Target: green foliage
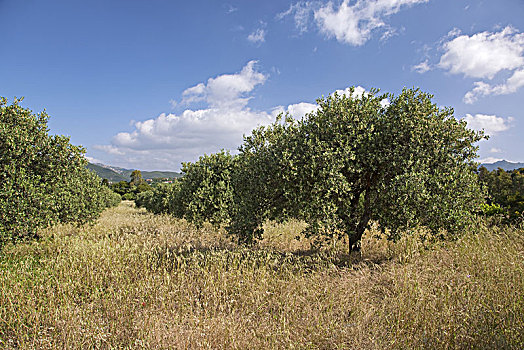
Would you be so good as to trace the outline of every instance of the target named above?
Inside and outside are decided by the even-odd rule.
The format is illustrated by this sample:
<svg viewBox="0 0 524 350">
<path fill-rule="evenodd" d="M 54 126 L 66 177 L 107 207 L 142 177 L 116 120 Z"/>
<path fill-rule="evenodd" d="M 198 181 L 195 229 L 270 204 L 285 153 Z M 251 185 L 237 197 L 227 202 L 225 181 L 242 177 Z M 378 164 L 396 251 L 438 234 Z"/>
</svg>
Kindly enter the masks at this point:
<svg viewBox="0 0 524 350">
<path fill-rule="evenodd" d="M 184 175 L 182 178 L 175 180 L 173 184 L 161 184 L 150 191 L 143 192 L 138 195 L 136 201 L 137 206 L 144 207 L 149 211 L 155 213 L 169 213 L 178 218 L 184 218 L 197 226 L 201 226 L 206 221 L 216 226 L 228 223 L 234 210 L 233 197 L 232 176 L 235 163 L 234 158 L 228 152 L 222 151 L 215 154 L 201 156 L 196 163 L 183 163 L 182 171 Z"/>
<path fill-rule="evenodd" d="M 131 173 L 130 177 L 131 177 L 130 185 L 133 186 L 137 186 L 144 183 L 145 182 L 142 177 L 141 171 L 139 170 L 135 170 Z"/>
<path fill-rule="evenodd" d="M 419 225 L 427 226 L 434 232 L 444 228 L 452 234 L 458 233 L 468 222 L 471 213 L 481 203 L 481 193 L 475 173 L 476 142 L 483 136 L 466 128 L 466 123 L 453 118 L 453 110 L 448 108 L 439 109 L 431 100 L 432 96 L 413 89 L 404 89 L 398 97 L 387 94 L 378 95 L 378 89 L 360 96 L 340 96 L 336 94 L 318 100 L 319 109 L 297 122 L 288 117 L 268 127 L 254 130 L 241 147 L 234 182 L 238 208 L 230 229 L 246 242 L 261 233 L 261 223 L 267 219 L 280 221 L 292 217 L 306 220 L 309 234 L 344 232 L 349 236 L 350 248 L 357 243 L 371 220 L 376 220 L 394 236 L 401 230 Z"/>
<path fill-rule="evenodd" d="M 140 171 L 136 170 L 132 174 L 130 182 L 125 181 L 121 181 L 117 183 L 112 184 L 110 187 L 113 191 L 119 194 L 125 200 L 136 200 L 138 195 L 143 192 L 150 191 L 152 190 L 151 186 L 149 185 L 141 178 Z"/>
<path fill-rule="evenodd" d="M 263 234 L 263 224 L 267 219 L 282 222 L 292 218 L 303 220 L 308 224 L 306 234 L 315 236 L 347 234 L 350 249 L 357 246 L 370 222 L 377 221 L 384 232 L 389 232 L 390 238 L 398 238 L 398 233 L 417 226 L 425 226 L 435 233 L 446 230 L 451 238 L 464 230 L 482 202 L 482 193 L 475 170 L 476 142 L 483 138 L 483 134 L 467 129 L 465 122 L 454 118 L 452 108 L 438 108 L 432 101 L 432 96 L 415 89 L 404 89 L 400 95 L 380 94 L 377 89 L 358 97 L 352 88 L 350 96 L 335 94 L 318 100 L 319 109 L 300 120 L 281 115 L 274 124 L 253 130 L 240 147 L 238 156 L 234 157 L 225 152 L 201 157 L 198 162 L 184 164 L 185 175 L 171 193 L 166 210 L 174 215 L 200 225 L 206 220 L 216 225 L 227 224 L 229 232 L 237 235 L 240 241 L 249 242 Z M 165 208 L 157 197 L 167 194 L 157 191 L 140 199 L 151 204 L 151 208 Z"/>
<path fill-rule="evenodd" d="M 233 189 L 231 181 L 234 165 L 234 159 L 228 152 L 222 151 L 215 154 L 201 156 L 197 162 L 193 163 L 183 163 L 182 171 L 184 175 L 178 182 L 178 187 L 173 193 L 170 203 L 170 211 L 177 217 L 184 218 L 200 227 L 206 221 L 216 226 L 228 223 L 234 207 L 233 202 Z"/>
<path fill-rule="evenodd" d="M 108 187 L 104 185 L 101 187 L 102 196 L 104 199 L 104 207 L 110 208 L 111 207 L 115 207 L 119 205 L 122 199 L 122 198 L 119 194 L 114 192 Z"/>
<path fill-rule="evenodd" d="M 7 241 L 16 241 L 37 236 L 37 229 L 58 222 L 70 222 L 85 223 L 96 218 L 107 203 L 114 203 L 118 199 L 112 198 L 97 176 L 85 168 L 87 162 L 84 157 L 84 149 L 70 144 L 68 136 L 48 136 L 47 120 L 49 116 L 44 112 L 37 115 L 19 105 L 20 100 L 16 100 L 9 106 L 5 98 L 0 98 L 0 243 Z"/>
<path fill-rule="evenodd" d="M 497 204 L 493 203 L 492 204 L 482 203 L 480 207 L 483 214 L 487 216 L 492 216 L 502 214 L 504 213 L 504 209 Z"/>
<path fill-rule="evenodd" d="M 122 197 L 121 195 L 122 200 L 135 200 L 136 196 L 132 193 L 125 193 Z"/>
<path fill-rule="evenodd" d="M 111 184 L 111 189 L 115 192 L 123 196 L 124 194 L 128 193 L 131 187 L 128 181 L 121 181 L 116 183 Z"/>
<path fill-rule="evenodd" d="M 479 168 L 479 177 L 482 184 L 485 188 L 487 192 L 487 206 L 492 207 L 498 207 L 498 211 L 494 214 L 493 211 L 484 211 L 485 215 L 503 214 L 507 218 L 509 222 L 514 222 L 515 220 L 524 216 L 524 168 L 516 170 L 509 171 L 499 168 L 490 172 L 484 167 Z"/>
<path fill-rule="evenodd" d="M 293 175 L 297 175 L 298 164 L 293 162 L 293 148 L 296 144 L 297 122 L 290 118 L 282 120 L 280 116 L 276 123 L 269 127 L 260 127 L 252 131 L 251 136 L 245 137 L 243 145 L 239 148 L 240 154 L 237 158 L 232 181 L 234 192 L 235 209 L 231 223 L 228 228 L 229 232 L 236 234 L 241 241 L 250 242 L 254 237 L 259 238 L 262 234 L 262 224 L 267 219 L 278 221 L 283 221 L 287 218 L 292 217 L 300 218 L 297 208 L 292 206 L 297 202 L 292 197 L 300 194 L 292 192 L 299 189 L 292 188 L 294 181 Z"/>
<path fill-rule="evenodd" d="M 179 187 L 177 182 L 174 184 L 161 184 L 155 187 L 151 190 L 149 190 L 139 193 L 136 198 L 135 203 L 137 207 L 144 207 L 149 211 L 156 214 L 166 213 L 171 212 L 170 208 L 170 204 L 173 196 L 177 191 Z"/>
</svg>

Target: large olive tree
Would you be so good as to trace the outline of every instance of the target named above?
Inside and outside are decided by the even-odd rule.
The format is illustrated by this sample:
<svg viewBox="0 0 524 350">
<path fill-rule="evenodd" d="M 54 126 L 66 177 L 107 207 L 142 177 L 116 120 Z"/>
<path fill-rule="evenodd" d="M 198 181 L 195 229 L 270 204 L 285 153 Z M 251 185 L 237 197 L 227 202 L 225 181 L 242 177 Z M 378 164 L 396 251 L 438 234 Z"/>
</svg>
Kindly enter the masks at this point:
<svg viewBox="0 0 524 350">
<path fill-rule="evenodd" d="M 352 88 L 349 95 L 334 94 L 318 100 L 318 109 L 297 122 L 288 117 L 268 127 L 254 130 L 241 147 L 235 179 L 237 213 L 229 229 L 248 241 L 261 232 L 261 224 L 266 219 L 283 220 L 289 217 L 296 217 L 308 221 L 310 234 L 344 232 L 348 235 L 350 250 L 356 246 L 371 220 L 377 220 L 383 228 L 388 228 L 393 235 L 403 229 L 418 225 L 425 225 L 435 231 L 445 229 L 452 234 L 460 231 L 470 218 L 470 214 L 483 199 L 475 172 L 476 143 L 483 135 L 468 129 L 465 122 L 454 118 L 452 108 L 438 108 L 432 101 L 432 96 L 415 89 L 404 89 L 400 95 L 380 94 L 376 89 L 358 96 Z"/>
</svg>

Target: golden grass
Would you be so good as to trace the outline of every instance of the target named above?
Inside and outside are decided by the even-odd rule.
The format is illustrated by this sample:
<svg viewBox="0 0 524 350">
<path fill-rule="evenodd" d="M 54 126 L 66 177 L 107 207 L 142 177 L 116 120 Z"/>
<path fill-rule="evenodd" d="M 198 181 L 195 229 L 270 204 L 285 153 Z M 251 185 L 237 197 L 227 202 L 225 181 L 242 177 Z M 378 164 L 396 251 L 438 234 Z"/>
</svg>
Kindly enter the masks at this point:
<svg viewBox="0 0 524 350">
<path fill-rule="evenodd" d="M 107 210 L 95 225 L 83 227 L 59 226 L 44 231 L 41 241 L 5 247 L 0 257 L 0 348 L 14 349 L 99 348 L 198 349 L 203 348 L 226 349 L 304 349 L 511 348 L 524 349 L 524 230 L 491 228 L 479 225 L 476 234 L 468 233 L 461 241 L 443 244 L 424 243 L 418 238 L 407 238 L 395 244 L 384 239 L 375 228 L 368 231 L 362 245 L 362 255 L 344 256 L 337 248 L 308 253 L 312 243 L 300 234 L 304 226 L 297 221 L 285 226 L 267 223 L 268 233 L 257 246 L 241 247 L 232 242 L 223 231 L 207 227 L 196 229 L 184 221 L 164 216 L 153 216 L 124 202 L 120 207 Z M 424 230 L 417 230 L 413 236 L 426 236 Z"/>
</svg>

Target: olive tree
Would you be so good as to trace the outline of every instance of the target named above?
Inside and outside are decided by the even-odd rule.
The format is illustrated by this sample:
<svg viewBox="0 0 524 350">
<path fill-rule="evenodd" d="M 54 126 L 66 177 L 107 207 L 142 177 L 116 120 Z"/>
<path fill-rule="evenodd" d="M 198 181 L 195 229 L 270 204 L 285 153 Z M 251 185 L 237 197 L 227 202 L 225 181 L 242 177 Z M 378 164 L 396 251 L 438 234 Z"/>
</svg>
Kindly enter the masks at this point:
<svg viewBox="0 0 524 350">
<path fill-rule="evenodd" d="M 49 136 L 47 125 L 48 116 L 45 112 L 35 115 L 30 110 L 20 106 L 20 100 L 16 100 L 9 106 L 5 98 L 0 98 L 0 242 L 14 241 L 37 236 L 37 229 L 58 222 L 73 222 L 84 223 L 97 217 L 106 204 L 118 200 L 118 198 L 111 198 L 111 193 L 103 187 L 99 178 L 88 170 L 83 148 L 71 145 L 68 138 L 64 136 Z"/>
<path fill-rule="evenodd" d="M 404 89 L 400 95 L 382 94 L 375 90 L 359 95 L 352 88 L 349 95 L 334 94 L 317 100 L 318 109 L 297 122 L 289 117 L 280 119 L 271 126 L 254 130 L 241 147 L 234 183 L 238 209 L 230 228 L 244 240 L 248 241 L 261 232 L 261 223 L 266 219 L 283 220 L 291 216 L 307 221 L 309 234 L 342 232 L 348 235 L 350 249 L 356 247 L 371 220 L 377 220 L 384 229 L 388 228 L 393 236 L 401 230 L 418 225 L 424 225 L 435 231 L 443 229 L 456 234 L 467 224 L 471 213 L 483 200 L 475 171 L 476 143 L 483 135 L 467 128 L 465 122 L 454 118 L 452 109 L 439 107 L 432 102 L 432 96 L 415 89 Z"/>
<path fill-rule="evenodd" d="M 206 220 L 216 226 L 229 222 L 233 208 L 233 191 L 231 180 L 234 164 L 234 159 L 227 151 L 222 151 L 214 154 L 201 156 L 198 161 L 191 163 L 183 163 L 182 169 L 183 177 L 177 181 L 177 185 L 173 190 L 169 205 L 169 212 L 177 217 L 184 218 L 198 226 L 202 225 Z"/>
</svg>

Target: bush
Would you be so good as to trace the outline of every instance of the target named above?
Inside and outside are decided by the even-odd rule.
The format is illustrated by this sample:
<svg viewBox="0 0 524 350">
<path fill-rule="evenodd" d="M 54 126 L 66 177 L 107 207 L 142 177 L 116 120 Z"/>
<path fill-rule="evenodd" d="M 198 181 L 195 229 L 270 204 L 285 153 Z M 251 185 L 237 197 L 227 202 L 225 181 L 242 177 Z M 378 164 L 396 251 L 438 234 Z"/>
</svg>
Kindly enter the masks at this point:
<svg viewBox="0 0 524 350">
<path fill-rule="evenodd" d="M 9 106 L 6 98 L 0 98 L 0 245 L 8 241 L 16 241 L 37 237 L 37 230 L 57 222 L 72 222 L 83 223 L 94 220 L 111 200 L 108 200 L 109 195 L 102 185 L 100 179 L 86 168 L 87 161 L 84 157 L 84 149 L 70 144 L 68 136 L 48 135 L 47 121 L 49 116 L 44 112 L 36 115 L 29 110 L 20 106 L 21 100 L 16 100 Z"/>
<path fill-rule="evenodd" d="M 505 217 L 504 222 L 511 223 L 516 223 L 522 220 L 524 216 L 524 168 L 516 170 L 506 171 L 501 168 L 496 169 L 490 172 L 484 167 L 480 167 L 479 172 L 479 176 L 482 186 L 486 189 L 487 195 L 486 199 L 487 203 L 482 209 L 485 215 L 490 216 L 497 214 L 503 214 Z"/>
<path fill-rule="evenodd" d="M 135 200 L 136 196 L 134 193 L 126 193 L 122 196 L 122 200 Z"/>
<path fill-rule="evenodd" d="M 173 192 L 174 192 L 177 187 L 176 181 L 175 184 L 161 184 L 153 188 L 153 190 L 149 190 L 138 194 L 135 203 L 137 207 L 142 207 L 151 212 L 157 214 L 166 213 L 170 212 L 169 207 Z"/>
<path fill-rule="evenodd" d="M 206 220 L 215 226 L 226 224 L 230 221 L 234 208 L 232 178 L 234 166 L 234 157 L 225 151 L 214 154 L 201 156 L 197 162 L 193 163 L 184 163 L 182 169 L 184 176 L 178 180 L 169 200 L 169 212 L 176 217 L 184 218 L 200 227 Z"/>
</svg>

